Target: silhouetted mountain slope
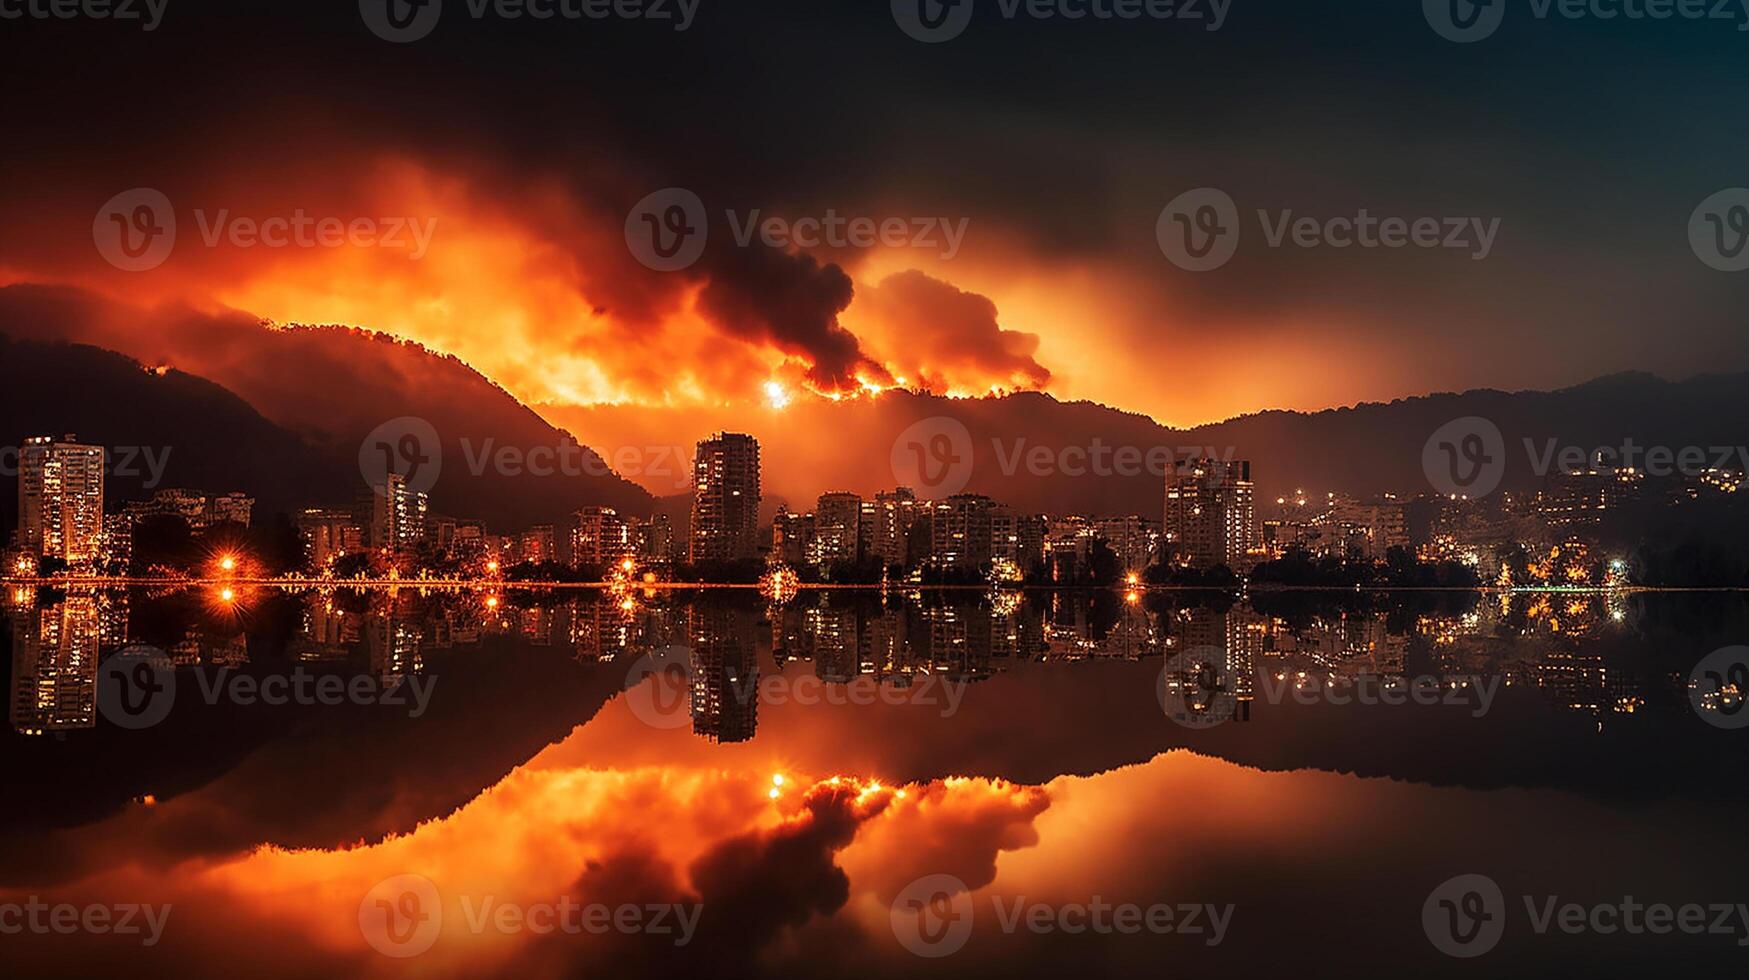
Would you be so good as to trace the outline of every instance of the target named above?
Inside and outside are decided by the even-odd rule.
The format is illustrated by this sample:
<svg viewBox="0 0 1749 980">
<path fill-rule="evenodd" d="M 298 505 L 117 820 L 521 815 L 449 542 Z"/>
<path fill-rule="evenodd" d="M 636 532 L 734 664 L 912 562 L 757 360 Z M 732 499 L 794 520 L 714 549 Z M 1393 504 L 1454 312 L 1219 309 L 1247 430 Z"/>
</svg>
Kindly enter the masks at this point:
<svg viewBox="0 0 1749 980">
<path fill-rule="evenodd" d="M 217 492 L 241 490 L 254 494 L 265 508 L 282 510 L 343 483 L 349 471 L 266 419 L 235 395 L 212 382 L 171 369 L 161 374 L 119 354 L 88 346 L 15 341 L 0 335 L 0 444 L 8 447 L 6 466 L 12 466 L 11 450 L 29 436 L 76 434 L 81 441 L 110 448 L 110 477 L 105 490 L 112 501 L 149 497 L 154 469 L 160 470 L 157 486 L 197 488 Z M 9 528 L 16 523 L 18 480 L 0 478 L 0 524 Z"/>
<path fill-rule="evenodd" d="M 798 402 L 785 411 L 756 410 L 710 415 L 617 406 L 541 407 L 544 414 L 600 446 L 617 437 L 631 444 L 684 444 L 717 427 L 753 433 L 761 442 L 767 494 L 807 507 L 820 492 L 843 489 L 867 494 L 895 483 L 892 446 L 909 427 L 936 417 L 963 423 L 971 438 L 973 464 L 966 487 L 1032 511 L 1155 515 L 1160 511 L 1163 477 L 1160 467 L 1120 469 L 1117 448 L 1134 447 L 1134 460 L 1165 449 L 1178 458 L 1200 452 L 1251 460 L 1260 495 L 1266 500 L 1298 488 L 1366 495 L 1387 491 L 1408 495 L 1433 490 L 1423 470 L 1423 450 L 1436 429 L 1455 419 L 1479 415 L 1500 428 L 1508 459 L 1503 488 L 1530 488 L 1543 480 L 1532 463 L 1547 452 L 1551 438 L 1557 446 L 1620 447 L 1629 437 L 1637 447 L 1733 447 L 1749 445 L 1749 421 L 1738 408 L 1749 375 L 1719 375 L 1672 382 L 1644 374 L 1621 374 L 1555 392 L 1475 391 L 1419 397 L 1311 413 L 1268 411 L 1189 429 L 1169 429 L 1146 417 L 1087 402 L 1063 402 L 1039 392 L 966 400 L 895 391 L 873 399 Z M 1095 466 L 1095 447 L 1103 447 L 1105 468 Z"/>
<path fill-rule="evenodd" d="M 297 434 L 320 454 L 326 471 L 348 471 L 358 481 L 360 451 L 368 435 L 385 423 L 412 416 L 430 423 L 442 445 L 442 467 L 431 496 L 437 512 L 486 519 L 496 528 L 514 529 L 555 521 L 584 505 L 609 505 L 640 514 L 650 510 L 651 495 L 612 473 L 598 455 L 543 419 L 461 361 L 388 336 L 346 327 L 273 327 L 234 310 L 214 315 L 172 305 L 147 311 L 115 304 L 75 289 L 15 285 L 0 290 L 0 331 L 17 337 L 90 343 L 129 355 L 148 365 L 171 365 L 222 384 L 282 428 Z M 519 460 L 535 449 L 572 462 L 543 474 L 497 464 L 506 451 Z M 325 485 L 321 502 L 341 503 L 352 499 L 352 482 Z"/>
</svg>

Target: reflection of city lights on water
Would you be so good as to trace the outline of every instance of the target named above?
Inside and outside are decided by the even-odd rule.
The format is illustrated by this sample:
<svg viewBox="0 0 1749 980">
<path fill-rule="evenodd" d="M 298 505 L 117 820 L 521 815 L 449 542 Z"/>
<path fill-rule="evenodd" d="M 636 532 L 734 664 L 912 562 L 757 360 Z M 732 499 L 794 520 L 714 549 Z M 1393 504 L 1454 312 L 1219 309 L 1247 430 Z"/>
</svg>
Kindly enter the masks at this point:
<svg viewBox="0 0 1749 980">
<path fill-rule="evenodd" d="M 779 603 L 787 603 L 798 594 L 800 582 L 799 575 L 792 569 L 787 566 L 778 566 L 766 574 L 760 581 L 759 587 L 762 594 L 768 601 Z"/>
</svg>

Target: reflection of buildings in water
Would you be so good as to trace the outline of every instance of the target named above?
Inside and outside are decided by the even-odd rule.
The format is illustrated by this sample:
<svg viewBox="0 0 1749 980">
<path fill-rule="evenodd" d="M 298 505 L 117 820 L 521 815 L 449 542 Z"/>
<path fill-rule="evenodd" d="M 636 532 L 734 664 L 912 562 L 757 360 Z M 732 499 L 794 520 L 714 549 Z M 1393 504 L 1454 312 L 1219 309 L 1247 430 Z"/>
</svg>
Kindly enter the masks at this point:
<svg viewBox="0 0 1749 980">
<path fill-rule="evenodd" d="M 239 667 L 249 662 L 246 636 L 242 634 L 231 636 L 221 636 L 209 633 L 202 633 L 199 638 L 199 657 L 202 662 L 211 666 L 230 667 Z"/>
<path fill-rule="evenodd" d="M 422 632 L 418 623 L 395 612 L 387 612 L 372 618 L 365 632 L 372 673 L 383 681 L 423 672 Z"/>
<path fill-rule="evenodd" d="M 1052 593 L 1048 616 L 1041 617 L 1037 624 L 1039 632 L 1037 648 L 1046 659 L 1071 661 L 1089 658 L 1121 658 L 1136 660 L 1163 652 L 1162 636 L 1153 616 L 1141 603 L 1123 602 L 1118 608 L 1117 617 L 1101 637 L 1095 635 L 1098 631 L 1092 619 L 1093 608 L 1084 595 L 1077 593 Z"/>
<path fill-rule="evenodd" d="M 1042 624 L 1046 656 L 1051 659 L 1078 660 L 1094 655 L 1096 646 L 1091 634 L 1091 626 L 1088 620 L 1088 606 L 1077 593 L 1054 592 L 1050 594 L 1049 611 Z"/>
<path fill-rule="evenodd" d="M 99 592 L 96 597 L 99 613 L 99 643 L 106 646 L 119 646 L 127 643 L 130 614 L 130 597 L 126 591 Z"/>
<path fill-rule="evenodd" d="M 1012 603 L 1005 602 L 995 605 L 991 610 L 993 627 L 991 652 L 992 658 L 1012 660 L 1031 659 L 1046 652 L 1045 620 L 1042 611 L 1034 609 L 1024 602 Z"/>
<path fill-rule="evenodd" d="M 880 678 L 893 678 L 896 684 L 908 684 L 912 675 L 920 671 L 905 640 L 910 619 L 906 608 L 901 605 L 885 606 L 864 616 L 859 633 L 859 661 Z"/>
<path fill-rule="evenodd" d="M 1545 631 L 1552 634 L 1570 637 L 1588 636 L 1614 622 L 1619 622 L 1620 618 L 1611 614 L 1612 605 L 1606 596 L 1599 594 L 1536 593 L 1522 596 L 1514 596 L 1512 601 L 1524 599 L 1524 614 L 1527 620 L 1526 632 Z M 1618 611 L 1623 607 L 1619 598 L 1614 606 Z"/>
<path fill-rule="evenodd" d="M 523 641 L 533 646 L 551 646 L 553 630 L 553 614 L 550 608 L 540 605 L 534 605 L 518 611 L 517 626 L 520 637 Z"/>
<path fill-rule="evenodd" d="M 747 611 L 699 603 L 688 609 L 688 631 L 691 650 L 691 710 L 694 732 L 718 742 L 741 742 L 752 738 L 757 725 L 757 690 L 758 678 L 752 616 Z"/>
<path fill-rule="evenodd" d="M 19 611 L 13 618 L 11 689 L 12 700 L 11 721 L 16 732 L 28 735 L 95 727 L 96 680 L 102 619 L 97 598 L 88 596 L 70 596 L 59 604 L 44 609 Z"/>
<path fill-rule="evenodd" d="M 1534 665 L 1533 676 L 1538 688 L 1554 703 L 1595 715 L 1601 715 L 1608 697 L 1606 692 L 1610 685 L 1610 672 L 1600 656 L 1569 650 L 1550 650 Z"/>
<path fill-rule="evenodd" d="M 1610 669 L 1601 655 L 1572 649 L 1551 649 L 1544 654 L 1532 668 L 1532 677 L 1538 688 L 1551 703 L 1571 710 L 1582 711 L 1600 719 L 1608 713 L 1632 714 L 1646 703 L 1646 691 L 1636 678 L 1624 672 Z"/>
<path fill-rule="evenodd" d="M 565 625 L 565 635 L 575 658 L 581 662 L 611 661 L 628 652 L 637 653 L 685 644 L 679 635 L 686 627 L 677 608 L 666 603 L 634 602 L 627 609 L 624 596 L 602 594 L 572 600 L 560 613 L 569 618 Z"/>
<path fill-rule="evenodd" d="M 1166 645 L 1174 655 L 1191 651 L 1216 651 L 1239 702 L 1246 705 L 1254 700 L 1255 672 L 1263 650 L 1262 619 L 1248 607 L 1237 605 L 1225 611 L 1199 607 L 1176 610 L 1171 617 L 1162 617 L 1161 630 L 1167 634 Z"/>
<path fill-rule="evenodd" d="M 923 605 L 918 599 L 870 604 L 835 605 L 830 595 L 822 595 L 817 605 L 803 608 L 793 606 L 773 610 L 773 646 L 780 663 L 793 659 L 813 662 L 816 676 L 829 683 L 847 683 L 862 674 L 903 687 L 917 674 L 939 672 L 959 680 L 978 680 L 992 675 L 994 660 L 1030 657 L 1045 647 L 1040 615 L 1023 603 L 948 605 Z"/>
<path fill-rule="evenodd" d="M 307 663 L 345 660 L 348 655 L 347 643 L 357 641 L 359 616 L 338 609 L 330 598 L 314 598 L 304 604 L 299 632 L 291 641 L 290 650 L 293 659 Z"/>
<path fill-rule="evenodd" d="M 1290 662 L 1296 667 L 1313 667 L 1331 678 L 1386 674 L 1398 675 L 1404 672 L 1409 636 L 1390 632 L 1385 614 L 1343 611 L 1328 617 L 1318 617 L 1306 628 L 1292 629 L 1277 618 L 1257 624 L 1263 637 L 1262 650 L 1275 659 Z"/>
<path fill-rule="evenodd" d="M 817 675 L 821 680 L 834 683 L 847 683 L 864 670 L 861 658 L 861 633 L 856 609 L 835 607 L 823 602 L 802 611 L 802 629 L 804 641 Z"/>
<path fill-rule="evenodd" d="M 936 671 L 945 673 L 949 679 L 958 682 L 971 682 L 986 679 L 991 676 L 995 617 L 989 609 L 932 606 L 919 610 L 917 639 L 921 641 L 922 659 Z"/>
</svg>

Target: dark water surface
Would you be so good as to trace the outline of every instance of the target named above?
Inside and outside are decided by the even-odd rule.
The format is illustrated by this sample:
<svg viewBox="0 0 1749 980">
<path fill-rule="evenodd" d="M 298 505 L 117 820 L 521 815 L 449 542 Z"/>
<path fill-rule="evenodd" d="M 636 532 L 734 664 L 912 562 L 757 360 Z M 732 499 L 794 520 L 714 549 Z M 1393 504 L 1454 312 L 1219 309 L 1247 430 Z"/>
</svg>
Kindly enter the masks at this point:
<svg viewBox="0 0 1749 980">
<path fill-rule="evenodd" d="M 1749 641 L 1749 606 L 1739 594 L 1442 594 L 806 593 L 777 606 L 752 593 L 218 592 L 15 593 L 7 610 L 10 726 L 0 741 L 0 959 L 17 975 L 477 975 L 1160 975 L 1633 974 L 1690 966 L 1741 971 L 1749 956 L 1749 888 L 1743 847 L 1749 728 L 1728 685 L 1749 680 L 1730 646 Z"/>
</svg>

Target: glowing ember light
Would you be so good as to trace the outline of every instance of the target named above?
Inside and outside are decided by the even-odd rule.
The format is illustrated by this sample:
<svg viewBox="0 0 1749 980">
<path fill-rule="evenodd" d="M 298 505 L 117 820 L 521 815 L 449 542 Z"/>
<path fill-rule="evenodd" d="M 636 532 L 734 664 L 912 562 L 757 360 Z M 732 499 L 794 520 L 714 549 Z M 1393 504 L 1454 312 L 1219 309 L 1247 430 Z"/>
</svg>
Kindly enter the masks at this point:
<svg viewBox="0 0 1749 980">
<path fill-rule="evenodd" d="M 636 610 L 636 601 L 631 596 L 627 596 L 619 603 L 619 608 L 625 612 L 630 612 Z"/>
<path fill-rule="evenodd" d="M 499 572 L 499 562 L 496 560 L 491 560 L 487 562 L 487 571 L 493 573 Z"/>
<path fill-rule="evenodd" d="M 764 391 L 768 405 L 775 410 L 781 410 L 789 406 L 791 402 L 791 396 L 781 383 L 774 381 L 767 381 L 764 386 Z"/>
<path fill-rule="evenodd" d="M 236 571 L 237 565 L 237 559 L 232 555 L 225 555 L 220 558 L 218 563 L 221 570 L 228 572 Z"/>
<path fill-rule="evenodd" d="M 798 574 L 792 569 L 786 566 L 780 566 L 773 569 L 760 580 L 760 591 L 769 602 L 786 603 L 795 597 L 799 591 L 800 580 Z"/>
<path fill-rule="evenodd" d="M 234 601 L 235 597 L 235 593 L 233 589 L 229 587 L 225 587 L 219 591 L 219 598 L 223 601 L 228 603 Z"/>
<path fill-rule="evenodd" d="M 500 599 L 496 596 L 490 596 L 486 599 L 485 603 L 488 609 L 496 609 L 499 605 Z"/>
<path fill-rule="evenodd" d="M 771 777 L 771 781 L 774 786 L 783 786 L 786 778 L 781 774 L 775 774 Z"/>
<path fill-rule="evenodd" d="M 773 787 L 768 792 L 768 797 L 775 800 L 781 795 L 780 789 Z"/>
<path fill-rule="evenodd" d="M 1129 572 L 1126 577 L 1127 585 L 1134 586 L 1140 583 L 1140 577 L 1139 573 L 1133 572 Z"/>
</svg>

